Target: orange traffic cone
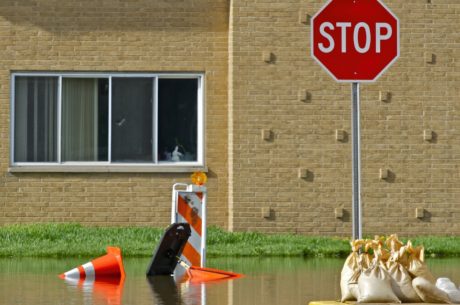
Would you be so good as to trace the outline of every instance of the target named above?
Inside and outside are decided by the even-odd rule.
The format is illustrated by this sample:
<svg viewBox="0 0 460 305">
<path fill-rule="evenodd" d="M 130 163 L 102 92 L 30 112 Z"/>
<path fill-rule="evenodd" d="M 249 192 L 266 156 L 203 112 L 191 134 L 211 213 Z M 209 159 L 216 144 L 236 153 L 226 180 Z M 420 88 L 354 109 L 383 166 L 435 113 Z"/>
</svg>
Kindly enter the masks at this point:
<svg viewBox="0 0 460 305">
<path fill-rule="evenodd" d="M 62 279 L 68 278 L 81 279 L 93 279 L 113 277 L 119 277 L 124 278 L 125 274 L 121 254 L 121 250 L 116 247 L 107 247 L 107 254 L 78 267 L 70 270 L 60 275 Z"/>
</svg>

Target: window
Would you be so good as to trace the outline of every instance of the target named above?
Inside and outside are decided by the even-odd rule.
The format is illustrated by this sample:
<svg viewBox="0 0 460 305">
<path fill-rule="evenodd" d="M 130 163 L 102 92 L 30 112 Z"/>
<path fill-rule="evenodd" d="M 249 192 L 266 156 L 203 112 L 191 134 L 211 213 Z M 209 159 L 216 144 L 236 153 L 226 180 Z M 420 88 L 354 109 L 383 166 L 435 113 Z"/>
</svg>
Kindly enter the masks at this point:
<svg viewBox="0 0 460 305">
<path fill-rule="evenodd" d="M 107 79 L 76 78 L 62 78 L 61 110 L 61 159 L 63 162 L 70 161 L 108 161 L 108 118 L 107 114 L 108 108 L 108 83 Z"/>
<path fill-rule="evenodd" d="M 13 73 L 12 78 L 12 167 L 30 166 L 55 167 L 62 168 L 68 166 L 100 166 L 113 168 L 129 165 L 153 168 L 170 167 L 177 168 L 189 166 L 194 167 L 204 166 L 203 127 L 203 76 L 199 74 L 118 74 L 64 73 L 60 74 L 44 73 Z"/>
</svg>

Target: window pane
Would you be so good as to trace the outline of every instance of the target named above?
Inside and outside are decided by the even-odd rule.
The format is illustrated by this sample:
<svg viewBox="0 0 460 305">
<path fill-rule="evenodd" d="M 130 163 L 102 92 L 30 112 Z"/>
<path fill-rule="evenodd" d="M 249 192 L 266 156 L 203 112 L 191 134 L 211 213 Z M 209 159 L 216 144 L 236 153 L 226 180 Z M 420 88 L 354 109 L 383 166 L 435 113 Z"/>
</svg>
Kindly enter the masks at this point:
<svg viewBox="0 0 460 305">
<path fill-rule="evenodd" d="M 14 137 L 14 162 L 57 162 L 57 97 L 58 79 L 55 77 L 15 77 L 15 86 Z"/>
<path fill-rule="evenodd" d="M 76 78 L 63 78 L 62 83 L 62 144 L 62 161 L 108 161 L 108 79 Z"/>
<path fill-rule="evenodd" d="M 198 79 L 159 79 L 158 98 L 158 115 L 159 119 L 158 132 L 159 137 L 158 142 L 158 158 L 162 161 L 171 161 L 175 162 L 182 161 L 197 161 L 197 101 Z"/>
<path fill-rule="evenodd" d="M 112 161 L 117 162 L 153 162 L 153 121 L 152 117 L 153 109 L 152 97 L 153 87 L 153 78 L 112 78 Z"/>
</svg>

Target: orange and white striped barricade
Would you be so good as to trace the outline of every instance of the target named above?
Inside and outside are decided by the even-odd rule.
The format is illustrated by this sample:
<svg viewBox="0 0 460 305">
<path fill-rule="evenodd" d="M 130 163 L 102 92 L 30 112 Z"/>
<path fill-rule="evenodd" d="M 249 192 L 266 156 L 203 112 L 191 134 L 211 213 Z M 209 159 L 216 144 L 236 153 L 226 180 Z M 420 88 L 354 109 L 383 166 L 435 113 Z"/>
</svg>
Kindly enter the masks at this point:
<svg viewBox="0 0 460 305">
<path fill-rule="evenodd" d="M 191 234 L 182 252 L 181 259 L 191 266 L 197 266 L 204 267 L 206 262 L 206 209 L 207 191 L 205 186 L 183 184 L 178 183 L 173 185 L 172 200 L 172 212 L 171 221 L 172 223 L 183 222 L 189 223 L 191 228 Z"/>
</svg>

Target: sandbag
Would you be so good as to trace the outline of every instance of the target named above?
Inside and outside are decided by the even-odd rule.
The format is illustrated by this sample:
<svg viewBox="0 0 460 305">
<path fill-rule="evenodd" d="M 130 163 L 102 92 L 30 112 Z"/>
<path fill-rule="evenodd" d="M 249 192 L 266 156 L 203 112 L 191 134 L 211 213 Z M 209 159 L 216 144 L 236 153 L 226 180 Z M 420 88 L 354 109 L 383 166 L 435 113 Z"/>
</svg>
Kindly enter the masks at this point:
<svg viewBox="0 0 460 305">
<path fill-rule="evenodd" d="M 363 262 L 358 253 L 360 247 L 364 244 L 364 240 L 356 240 L 351 242 L 352 252 L 347 258 L 342 269 L 341 274 L 341 279 L 340 284 L 341 290 L 342 302 L 356 300 L 358 295 L 357 278 L 359 277 L 362 267 L 359 265 Z"/>
<path fill-rule="evenodd" d="M 359 269 L 358 260 L 358 252 L 352 252 L 346 260 L 341 272 L 341 282 L 340 280 L 341 294 L 342 298 L 341 299 L 342 302 L 356 300 L 357 296 L 357 283 L 350 283 L 350 280 L 355 276 Z"/>
<path fill-rule="evenodd" d="M 397 253 L 403 245 L 403 244 L 399 239 L 397 234 L 392 234 L 386 239 L 385 243 L 388 249 L 391 249 L 391 253 Z"/>
<path fill-rule="evenodd" d="M 411 243 L 412 242 L 408 241 L 407 246 L 407 250 L 410 254 L 408 260 L 408 266 L 407 268 L 410 274 L 414 277 L 423 277 L 427 280 L 434 285 L 436 281 L 435 277 L 432 274 L 424 262 L 424 247 L 420 246 L 416 248 L 413 248 Z"/>
<path fill-rule="evenodd" d="M 390 249 L 390 258 L 388 259 L 388 263 L 397 262 L 401 264 L 404 268 L 407 268 L 408 266 L 407 260 L 408 254 L 405 247 L 403 247 L 404 245 L 398 238 L 397 234 L 391 234 L 387 239 L 385 243 L 388 249 Z"/>
<path fill-rule="evenodd" d="M 391 278 L 391 286 L 393 291 L 400 300 L 404 303 L 418 303 L 422 301 L 414 289 L 412 285 L 412 278 L 407 271 L 400 263 L 392 261 L 394 262 L 388 262 L 388 273 Z"/>
<path fill-rule="evenodd" d="M 377 255 L 373 262 L 373 265 L 369 268 L 363 271 L 361 275 L 358 280 L 358 290 L 359 288 L 358 302 L 367 303 L 402 303 L 399 299 L 395 294 L 392 289 L 391 282 L 391 277 L 385 269 L 385 267 Z"/>
<path fill-rule="evenodd" d="M 456 304 L 460 304 L 460 289 L 457 289 L 456 285 L 448 278 L 438 278 L 436 282 L 436 287 L 445 292 L 448 296 L 451 302 Z"/>
<path fill-rule="evenodd" d="M 409 260 L 410 254 L 408 250 L 408 246 L 404 246 L 400 248 L 399 248 L 398 252 L 393 254 L 392 257 L 397 259 L 396 260 L 396 261 L 401 264 L 404 268 L 408 269 L 409 267 Z"/>
<path fill-rule="evenodd" d="M 447 293 L 446 293 L 435 286 L 434 284 L 424 277 L 417 277 L 413 279 L 412 284 L 414 289 L 422 300 L 427 303 L 442 303 L 449 304 L 451 303 Z"/>
<path fill-rule="evenodd" d="M 365 246 L 365 250 L 367 253 L 369 249 L 372 249 L 375 255 L 379 256 L 380 261 L 384 263 L 391 257 L 391 253 L 386 249 L 384 247 L 383 237 L 375 236 L 374 240 L 369 241 Z"/>
</svg>

